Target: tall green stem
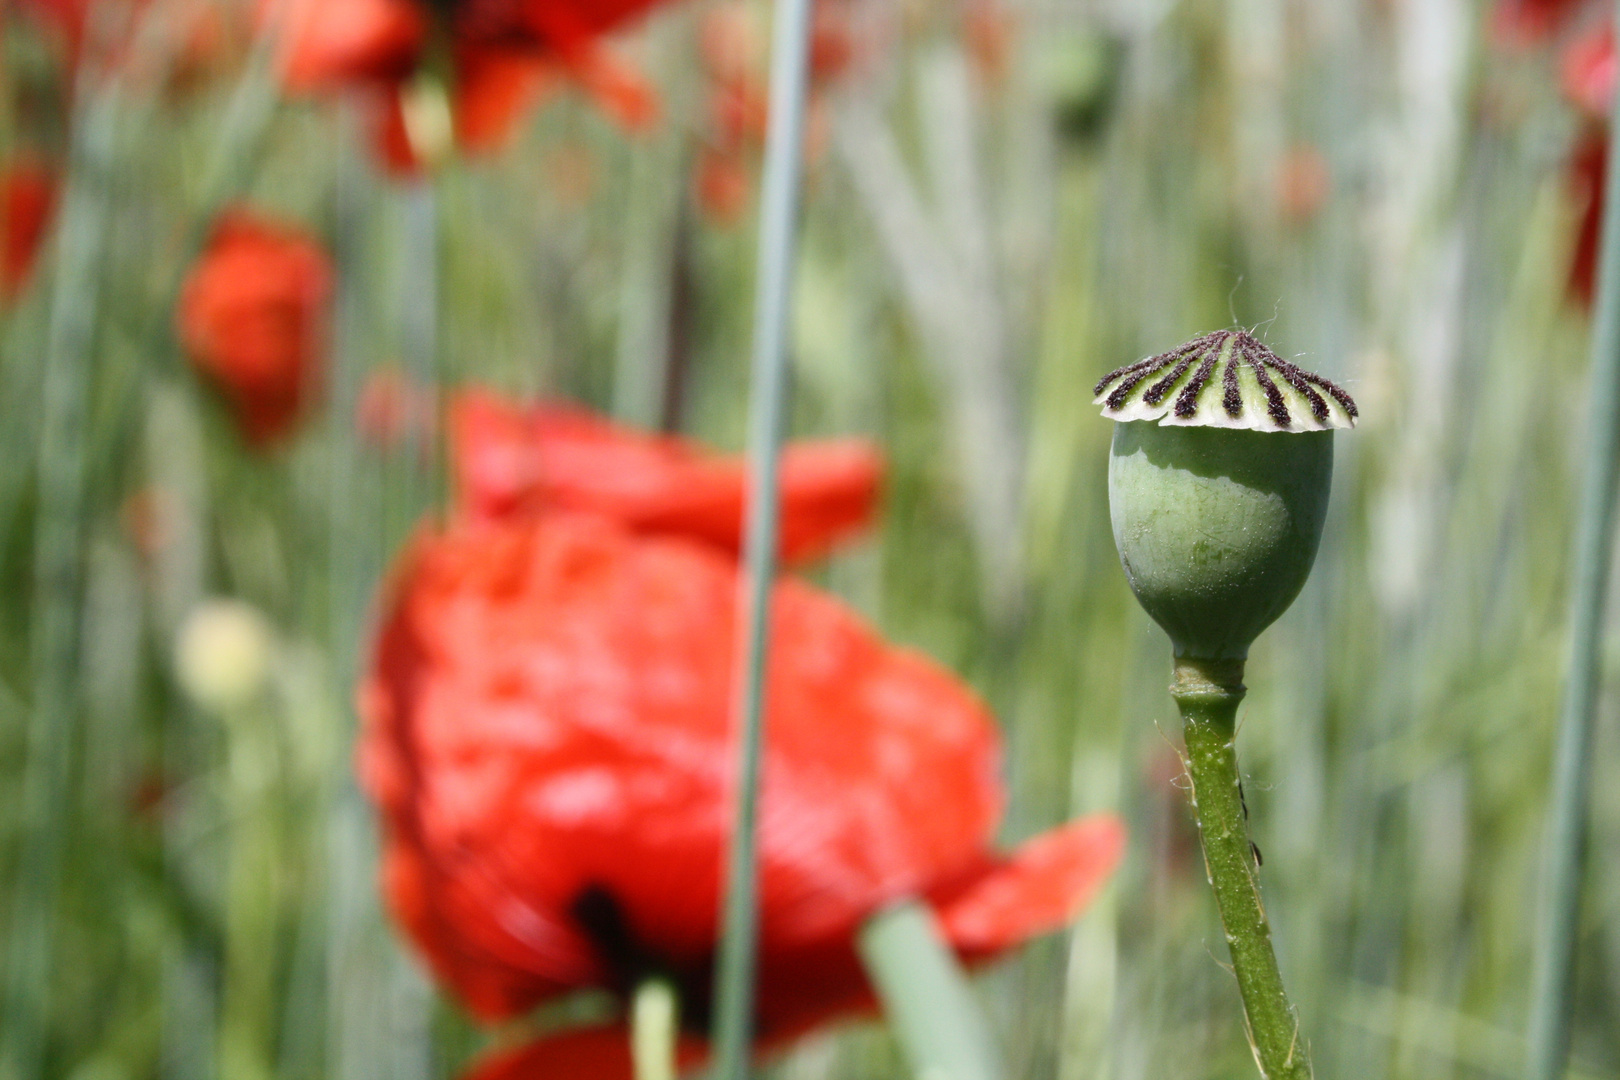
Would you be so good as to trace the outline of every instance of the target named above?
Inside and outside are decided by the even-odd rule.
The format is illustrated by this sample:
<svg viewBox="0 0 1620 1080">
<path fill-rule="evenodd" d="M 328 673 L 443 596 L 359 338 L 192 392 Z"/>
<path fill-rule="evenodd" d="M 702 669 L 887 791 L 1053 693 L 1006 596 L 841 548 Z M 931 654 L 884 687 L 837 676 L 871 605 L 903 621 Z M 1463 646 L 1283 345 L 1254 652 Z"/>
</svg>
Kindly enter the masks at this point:
<svg viewBox="0 0 1620 1080">
<path fill-rule="evenodd" d="M 1616 487 L 1620 474 L 1620 165 L 1612 139 L 1608 155 L 1594 326 L 1592 334 L 1591 417 L 1570 587 L 1571 643 L 1554 759 L 1542 909 L 1535 936 L 1528 1032 L 1529 1045 L 1528 1080 L 1560 1080 L 1567 1068 L 1573 1007 L 1573 984 L 1591 777 L 1592 748 L 1601 665 L 1600 657 L 1615 525 Z M 1620 88 L 1617 84 L 1613 116 L 1620 116 Z"/>
<path fill-rule="evenodd" d="M 779 506 L 778 470 L 789 388 L 787 349 L 808 91 L 811 0 L 780 0 L 774 15 L 768 130 L 763 174 L 752 368 L 748 455 L 750 471 L 746 542 L 746 609 L 741 646 L 743 665 L 739 703 L 737 766 L 715 1002 L 716 1076 L 722 1080 L 742 1080 L 747 1076 L 752 1044 L 758 926 L 758 797 L 763 745 L 765 688 L 769 639 L 769 604 L 776 567 Z"/>
<path fill-rule="evenodd" d="M 1178 659 L 1172 691 L 1183 717 L 1187 767 L 1192 781 L 1191 801 L 1201 836 L 1209 879 L 1216 898 L 1244 1008 L 1251 1045 L 1264 1080 L 1309 1080 L 1312 1075 L 1307 1042 L 1299 1030 L 1298 1018 L 1284 988 L 1259 887 L 1256 856 L 1247 830 L 1246 811 L 1234 747 L 1236 711 L 1246 691 L 1241 682 L 1243 662 Z"/>
<path fill-rule="evenodd" d="M 72 167 L 60 217 L 38 440 L 34 586 L 31 634 L 33 694 L 22 795 L 21 836 L 0 1028 L 0 1075 L 10 1080 L 29 1080 L 44 1075 L 49 1019 L 49 991 L 55 968 L 56 914 L 72 811 L 71 784 L 79 708 L 79 650 L 86 427 L 102 247 L 108 210 L 111 147 L 117 114 L 116 95 L 86 91 L 75 121 Z"/>
<path fill-rule="evenodd" d="M 991 1033 L 957 958 L 942 937 L 931 909 L 918 901 L 910 900 L 873 915 L 860 929 L 858 947 L 862 962 L 883 1005 L 888 1021 L 904 1051 L 914 1075 L 922 1080 L 1001 1080 L 1004 1074 Z"/>
</svg>

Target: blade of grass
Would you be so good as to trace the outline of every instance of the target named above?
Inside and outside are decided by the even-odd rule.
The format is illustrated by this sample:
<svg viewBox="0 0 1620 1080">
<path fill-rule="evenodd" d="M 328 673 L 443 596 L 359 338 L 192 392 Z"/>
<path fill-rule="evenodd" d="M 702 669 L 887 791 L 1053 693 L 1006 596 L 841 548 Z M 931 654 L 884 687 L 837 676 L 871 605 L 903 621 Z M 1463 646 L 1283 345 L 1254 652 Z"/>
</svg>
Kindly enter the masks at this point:
<svg viewBox="0 0 1620 1080">
<path fill-rule="evenodd" d="M 47 345 L 37 466 L 39 508 L 35 531 L 34 589 L 30 636 L 33 690 L 24 777 L 22 833 L 0 1026 L 0 1075 L 10 1080 L 27 1080 L 44 1075 L 57 906 L 73 803 L 70 788 L 79 711 L 79 633 L 87 414 L 102 246 L 108 213 L 110 157 L 118 110 L 117 94 L 87 91 L 76 121 L 69 179 L 60 220 Z"/>
<path fill-rule="evenodd" d="M 1570 649 L 1555 751 L 1541 917 L 1536 928 L 1530 1004 L 1528 1077 L 1532 1080 L 1560 1080 L 1566 1073 L 1574 1002 L 1573 978 L 1590 795 L 1596 704 L 1614 528 L 1616 482 L 1620 475 L 1620 212 L 1620 165 L 1611 140 L 1608 156 L 1594 325 L 1592 334 L 1591 417 L 1571 577 Z M 1619 84 L 1611 115 L 1620 115 Z M 1620 4 L 1613 15 L 1620 25 Z"/>
<path fill-rule="evenodd" d="M 787 346 L 806 120 L 811 0 L 780 0 L 774 16 L 768 127 L 762 184 L 760 237 L 758 250 L 748 456 L 751 471 L 745 545 L 746 604 L 740 653 L 743 663 L 737 722 L 737 769 L 715 1002 L 716 1076 L 724 1080 L 742 1080 L 747 1075 L 752 1034 L 758 922 L 757 817 L 771 586 L 775 576 L 779 518 L 778 468 L 788 393 Z"/>
<path fill-rule="evenodd" d="M 995 1045 L 965 975 L 941 934 L 931 911 L 918 901 L 907 901 L 870 917 L 860 931 L 858 942 L 861 958 L 914 1074 L 923 1080 L 999 1080 L 1004 1074 Z"/>
</svg>

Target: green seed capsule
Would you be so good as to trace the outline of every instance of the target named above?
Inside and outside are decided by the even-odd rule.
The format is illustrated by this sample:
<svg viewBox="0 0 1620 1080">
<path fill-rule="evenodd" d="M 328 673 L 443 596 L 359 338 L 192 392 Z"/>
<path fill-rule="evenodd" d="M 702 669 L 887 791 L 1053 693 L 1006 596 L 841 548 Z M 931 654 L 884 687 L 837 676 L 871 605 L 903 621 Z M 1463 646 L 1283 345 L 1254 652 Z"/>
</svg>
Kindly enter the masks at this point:
<svg viewBox="0 0 1620 1080">
<path fill-rule="evenodd" d="M 1330 382 L 1281 360 L 1248 333 L 1223 330 L 1110 374 L 1097 385 L 1097 401 L 1117 423 L 1110 455 L 1109 490 L 1114 536 L 1129 583 L 1142 606 L 1169 634 L 1177 657 L 1217 660 L 1244 659 L 1253 640 L 1293 602 L 1309 574 L 1320 541 L 1331 481 L 1333 428 L 1352 427 L 1358 412 L 1350 397 Z"/>
</svg>

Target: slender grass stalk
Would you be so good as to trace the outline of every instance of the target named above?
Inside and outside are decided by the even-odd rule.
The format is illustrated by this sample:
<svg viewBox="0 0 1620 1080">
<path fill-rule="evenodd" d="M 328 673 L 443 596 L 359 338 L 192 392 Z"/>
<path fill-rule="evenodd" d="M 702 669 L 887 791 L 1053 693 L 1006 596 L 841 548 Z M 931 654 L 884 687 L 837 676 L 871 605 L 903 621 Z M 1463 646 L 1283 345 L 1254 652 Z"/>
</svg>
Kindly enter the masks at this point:
<svg viewBox="0 0 1620 1080">
<path fill-rule="evenodd" d="M 355 783 L 352 763 L 345 752 L 334 761 L 329 793 L 335 825 L 328 850 L 328 1072 L 340 1080 L 377 1075 L 379 1068 L 393 1077 L 426 1075 L 432 1046 L 431 1002 L 415 969 L 398 961 L 397 946 L 379 906 L 373 861 L 355 858 L 355 850 L 375 847 L 371 809 Z M 440 388 L 438 432 L 415 432 L 384 484 L 381 513 L 368 520 L 355 506 L 355 491 L 334 486 L 330 508 L 333 545 L 350 544 L 336 570 L 333 599 L 334 627 L 341 627 L 340 693 L 347 694 L 363 664 L 354 644 L 366 640 L 364 582 L 374 581 L 379 568 L 358 552 L 372 552 L 375 529 L 391 530 L 426 513 L 442 513 L 448 491 L 443 353 L 440 343 L 440 195 L 432 178 L 423 178 L 402 191 L 396 207 L 401 235 L 401 354 L 415 383 Z M 356 355 L 359 292 L 357 224 L 350 220 L 344 240 L 339 287 L 343 308 L 341 367 L 332 377 L 344 379 L 343 404 L 352 413 L 361 381 L 362 358 Z M 358 456 L 352 432 L 345 430 L 340 443 L 345 473 L 334 473 L 334 482 L 359 480 Z M 419 462 L 431 461 L 429 476 L 421 476 Z"/>
<path fill-rule="evenodd" d="M 200 249 L 212 229 L 216 215 L 253 177 L 281 96 L 275 71 L 280 35 L 269 28 L 258 34 L 227 104 L 179 247 L 180 255 L 162 281 L 145 334 L 149 356 L 168 355 L 174 303 L 195 253 Z"/>
<path fill-rule="evenodd" d="M 1005 1075 L 991 1033 L 974 998 L 972 988 L 949 946 L 944 942 L 932 912 L 918 901 L 907 901 L 870 917 L 861 929 L 858 940 L 859 954 L 915 1076 L 928 1080 L 998 1080 Z"/>
<path fill-rule="evenodd" d="M 445 369 L 445 351 L 441 348 L 439 311 L 440 289 L 440 195 L 431 176 L 412 181 L 403 193 L 401 232 L 404 256 L 400 286 L 406 302 L 401 313 L 401 352 L 411 378 L 420 386 L 434 388 L 438 422 L 428 431 L 412 433 L 411 458 L 432 462 L 425 491 L 411 491 L 412 502 L 421 501 L 440 511 L 448 498 L 451 467 L 448 454 L 450 372 Z M 420 507 L 414 505 L 407 509 L 413 517 Z"/>
<path fill-rule="evenodd" d="M 677 302 L 677 275 L 671 272 L 678 249 L 686 187 L 684 181 L 686 131 L 672 130 L 662 133 L 634 154 L 630 166 L 623 279 L 619 316 L 619 337 L 613 381 L 612 413 L 620 421 L 650 430 L 660 426 L 666 412 L 671 354 L 671 305 Z"/>
<path fill-rule="evenodd" d="M 33 694 L 23 786 L 20 851 L 0 1023 L 0 1075 L 10 1080 L 30 1080 L 44 1075 L 58 899 L 73 802 L 70 793 L 74 746 L 80 719 L 79 651 L 87 415 L 103 241 L 108 212 L 110 157 L 118 110 L 116 93 L 87 91 L 76 118 L 70 176 L 61 212 L 45 362 L 37 467 L 38 499 L 31 636 Z"/>
<path fill-rule="evenodd" d="M 775 576 L 779 518 L 779 462 L 788 391 L 787 347 L 806 118 L 811 0 L 780 0 L 774 16 L 768 127 L 763 173 L 751 385 L 749 448 L 750 479 L 746 542 L 746 604 L 740 653 L 743 663 L 737 722 L 738 740 L 734 804 L 715 998 L 717 1075 L 722 1080 L 742 1080 L 747 1075 L 752 1037 L 758 921 L 757 820 L 771 585 Z"/>
<path fill-rule="evenodd" d="M 1249 1041 L 1262 1076 L 1269 1080 L 1308 1080 L 1312 1076 L 1308 1045 L 1300 1033 L 1297 1015 L 1284 988 L 1261 895 L 1234 747 L 1237 708 L 1244 696 L 1241 661 L 1208 662 L 1179 660 L 1172 693 L 1183 716 L 1187 771 L 1192 780 L 1191 803 L 1200 831 L 1209 880 L 1215 894 L 1247 1020 Z"/>
<path fill-rule="evenodd" d="M 1592 340 L 1591 422 L 1572 564 L 1570 629 L 1571 639 L 1554 760 L 1541 916 L 1536 927 L 1529 1021 L 1528 1080 L 1561 1080 L 1567 1068 L 1573 1008 L 1573 980 L 1591 784 L 1591 757 L 1601 665 L 1600 656 L 1614 535 L 1616 487 L 1620 474 L 1620 212 L 1620 163 L 1610 142 Z M 1620 89 L 1618 85 L 1613 115 L 1620 116 Z"/>
<path fill-rule="evenodd" d="M 175 257 L 152 296 L 151 309 L 141 330 L 142 356 L 154 367 L 178 371 L 183 379 L 189 369 L 179 363 L 180 351 L 174 344 L 174 310 L 184 279 L 214 226 L 217 213 L 248 184 L 261 157 L 280 98 L 275 69 L 279 35 L 268 30 L 259 34 L 233 89 L 187 221 L 181 231 Z M 93 472 L 92 487 L 108 486 L 103 474 L 118 467 L 125 457 L 121 452 L 140 423 L 138 404 L 145 398 L 130 387 L 105 395 L 108 400 L 122 404 L 118 422 L 98 426 L 89 433 L 96 441 L 89 458 Z M 146 374 L 145 367 L 133 368 L 131 382 Z M 117 94 L 116 85 L 105 92 Z"/>
<path fill-rule="evenodd" d="M 279 754 L 270 727 L 274 720 L 254 704 L 239 705 L 222 716 L 226 737 L 225 785 L 229 816 L 224 923 L 224 959 L 218 1039 L 219 1076 L 247 1080 L 269 1080 L 273 1073 L 272 1038 L 275 1004 L 275 957 L 277 950 L 277 915 L 276 878 L 283 862 L 275 806 Z"/>
<path fill-rule="evenodd" d="M 677 1069 L 678 996 L 672 984 L 660 977 L 644 980 L 636 989 L 632 1001 L 631 1047 L 635 1080 L 675 1080 Z"/>
<path fill-rule="evenodd" d="M 331 433 L 327 535 L 330 581 L 327 614 L 335 698 L 341 702 L 346 736 L 354 724 L 348 701 L 362 665 L 367 587 L 378 573 L 378 502 L 363 473 L 357 433 L 346 419 L 355 415 L 363 378 L 360 266 L 368 177 L 352 145 L 360 139 L 351 109 L 343 107 L 334 207 L 336 268 L 332 349 L 326 391 L 334 416 Z M 359 793 L 346 752 L 332 759 L 324 793 L 326 832 L 319 847 L 326 874 L 321 934 L 325 963 L 325 1074 L 339 1078 L 357 1072 L 349 1063 L 364 1054 L 364 1047 L 351 1047 L 354 1025 L 349 1021 L 360 1011 L 351 988 L 363 960 L 363 938 L 375 896 L 364 861 L 355 855 L 372 840 L 364 834 L 369 811 Z"/>
</svg>

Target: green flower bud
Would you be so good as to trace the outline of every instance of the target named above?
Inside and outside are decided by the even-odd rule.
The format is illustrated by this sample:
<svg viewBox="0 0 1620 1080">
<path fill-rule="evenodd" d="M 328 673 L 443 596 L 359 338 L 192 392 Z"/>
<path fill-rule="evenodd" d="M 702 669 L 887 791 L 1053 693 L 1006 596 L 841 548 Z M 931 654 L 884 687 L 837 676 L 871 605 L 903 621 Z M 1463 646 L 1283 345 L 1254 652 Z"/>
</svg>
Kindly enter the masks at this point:
<svg viewBox="0 0 1620 1080">
<path fill-rule="evenodd" d="M 1242 660 L 1254 639 L 1290 605 L 1307 579 L 1319 544 L 1332 478 L 1332 429 L 1353 427 L 1358 412 L 1350 396 L 1330 382 L 1282 360 L 1247 332 L 1221 330 L 1109 374 L 1096 387 L 1096 401 L 1116 423 L 1109 470 L 1109 495 L 1114 536 L 1127 577 L 1139 602 L 1171 638 L 1176 656 L 1210 660 Z"/>
</svg>

